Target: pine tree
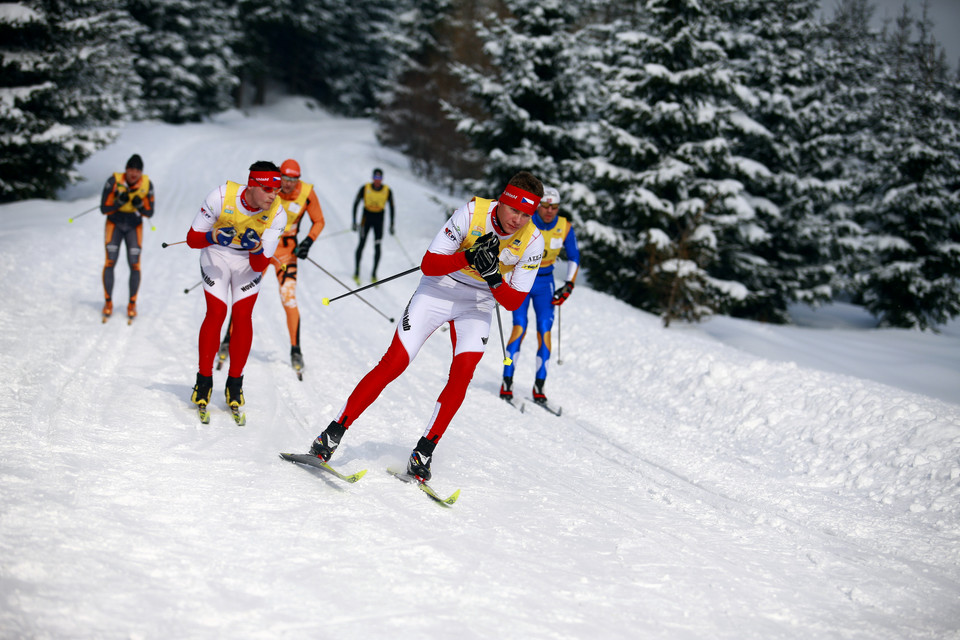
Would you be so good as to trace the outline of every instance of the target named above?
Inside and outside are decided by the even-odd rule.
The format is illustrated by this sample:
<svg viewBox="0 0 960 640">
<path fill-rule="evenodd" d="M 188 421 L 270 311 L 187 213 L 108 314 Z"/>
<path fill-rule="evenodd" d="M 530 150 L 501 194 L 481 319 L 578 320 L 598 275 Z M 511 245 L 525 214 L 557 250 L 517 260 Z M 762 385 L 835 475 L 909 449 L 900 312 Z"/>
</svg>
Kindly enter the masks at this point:
<svg viewBox="0 0 960 640">
<path fill-rule="evenodd" d="M 57 189 L 78 179 L 72 167 L 112 139 L 112 133 L 102 127 L 128 115 L 128 106 L 138 91 L 137 81 L 125 83 L 122 76 L 130 71 L 131 58 L 124 50 L 117 34 L 136 27 L 112 2 L 66 2 L 42 1 L 5 5 L 0 17 L 0 36 L 4 61 L 0 73 L 0 85 L 3 96 L 0 109 L 0 200 L 7 201 L 25 198 L 53 198 Z"/>
<path fill-rule="evenodd" d="M 578 44 L 576 28 L 591 5 L 570 0 L 506 0 L 502 14 L 490 14 L 476 32 L 488 57 L 487 64 L 454 64 L 453 70 L 465 85 L 478 115 L 473 115 L 461 104 L 452 106 L 452 114 L 458 121 L 458 129 L 470 139 L 473 149 L 481 152 L 485 158 L 483 177 L 471 184 L 475 190 L 491 193 L 500 188 L 519 170 L 530 170 L 546 183 L 565 188 L 563 160 L 579 156 L 583 145 L 577 132 L 586 106 L 584 99 L 593 80 L 580 72 L 583 56 Z"/>
<path fill-rule="evenodd" d="M 423 177 L 451 185 L 457 180 L 478 178 L 482 164 L 478 153 L 470 148 L 469 140 L 457 130 L 456 122 L 447 116 L 445 104 L 454 103 L 468 109 L 463 103 L 464 87 L 451 71 L 450 62 L 455 59 L 462 64 L 475 65 L 481 62 L 483 54 L 479 47 L 457 46 L 471 41 L 476 13 L 480 8 L 475 2 L 463 0 L 425 0 L 400 20 L 401 45 L 397 48 L 407 55 L 401 55 L 389 81 L 390 90 L 382 95 L 377 115 L 377 137 L 382 144 L 396 148 L 409 157 L 416 172 Z"/>
<path fill-rule="evenodd" d="M 767 213 L 762 199 L 748 192 L 736 177 L 746 172 L 767 173 L 760 163 L 733 155 L 734 133 L 747 129 L 749 120 L 743 116 L 744 90 L 717 39 L 730 28 L 721 23 L 715 4 L 693 0 L 649 0 L 638 18 L 613 29 L 601 72 L 604 82 L 595 107 L 601 117 L 596 155 L 582 163 L 579 173 L 593 195 L 594 208 L 584 207 L 583 245 L 591 283 L 641 308 L 663 314 L 666 323 L 675 318 L 695 320 L 711 312 L 741 305 L 752 294 L 743 277 L 766 265 L 755 249 L 766 240 L 766 231 L 756 220 Z M 733 242 L 721 246 L 720 238 Z"/>
<path fill-rule="evenodd" d="M 142 95 L 136 114 L 138 118 L 154 118 L 175 123 L 200 120 L 204 116 L 228 109 L 234 103 L 234 93 L 239 85 L 240 60 L 233 48 L 239 35 L 233 29 L 236 13 L 236 4 L 222 0 L 198 2 L 194 0 L 128 0 L 127 7 L 140 28 L 130 35 L 131 47 L 136 55 L 134 70 L 142 80 Z"/>
<path fill-rule="evenodd" d="M 930 24 L 925 14 L 917 21 L 905 6 L 888 41 L 888 63 L 884 70 L 880 107 L 874 131 L 881 143 L 876 163 L 879 168 L 865 188 L 859 222 L 867 230 L 870 261 L 857 275 L 858 292 L 867 308 L 880 318 L 883 326 L 930 328 L 960 314 L 960 158 L 960 134 L 954 88 L 948 84 L 946 66 L 930 33 Z M 918 37 L 914 38 L 913 27 L 919 27 Z"/>
<path fill-rule="evenodd" d="M 873 7 L 868 0 L 839 0 L 833 15 L 825 25 L 823 41 L 812 58 L 821 79 L 812 89 L 801 111 L 802 120 L 809 134 L 803 144 L 802 155 L 811 166 L 809 171 L 815 180 L 827 186 L 826 207 L 819 216 L 821 229 L 825 231 L 818 240 L 819 251 L 827 257 L 828 269 L 819 269 L 820 261 L 815 262 L 820 273 L 830 277 L 829 283 L 821 285 L 834 298 L 847 296 L 856 289 L 853 277 L 870 258 L 863 227 L 858 222 L 861 212 L 873 205 L 864 205 L 862 194 L 868 192 L 878 170 L 877 158 L 881 155 L 880 144 L 874 131 L 878 114 L 882 113 L 877 90 L 884 64 L 881 49 L 882 36 L 870 28 Z"/>
<path fill-rule="evenodd" d="M 749 1 L 723 2 L 717 7 L 725 24 L 717 39 L 726 52 L 730 68 L 737 73 L 741 98 L 740 113 L 734 113 L 726 136 L 730 138 L 734 163 L 728 168 L 730 176 L 744 185 L 756 214 L 748 227 L 727 227 L 735 236 L 718 238 L 720 261 L 709 269 L 714 276 L 739 280 L 752 292 L 741 304 L 730 305 L 730 313 L 758 320 L 788 322 L 787 307 L 793 301 L 815 303 L 832 298 L 835 268 L 831 246 L 832 233 L 827 212 L 836 193 L 822 177 L 816 157 L 810 155 L 812 138 L 817 136 L 818 123 L 807 109 L 819 103 L 826 72 L 818 63 L 820 56 L 810 53 L 820 51 L 825 33 L 817 19 L 819 0 L 772 0 L 761 3 Z M 727 257 L 737 255 L 729 249 L 744 245 L 739 236 L 750 232 L 757 239 L 742 251 L 753 257 L 746 269 L 726 262 Z"/>
<path fill-rule="evenodd" d="M 406 10 L 408 4 L 375 0 L 359 3 L 342 0 L 284 0 L 268 5 L 247 0 L 238 0 L 239 16 L 243 37 L 237 48 L 243 62 L 242 81 L 254 87 L 254 103 L 262 104 L 268 83 L 284 85 L 289 92 L 310 96 L 337 112 L 358 116 L 371 114 L 388 77 L 388 69 L 396 60 L 395 42 L 392 35 L 396 18 Z"/>
</svg>

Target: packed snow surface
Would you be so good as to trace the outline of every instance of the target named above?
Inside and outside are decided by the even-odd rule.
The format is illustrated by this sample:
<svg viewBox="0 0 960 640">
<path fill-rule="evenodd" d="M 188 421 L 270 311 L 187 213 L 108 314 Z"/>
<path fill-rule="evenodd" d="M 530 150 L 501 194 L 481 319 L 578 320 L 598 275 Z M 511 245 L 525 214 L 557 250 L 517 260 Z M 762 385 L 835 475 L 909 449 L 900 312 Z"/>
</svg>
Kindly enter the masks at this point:
<svg viewBox="0 0 960 640">
<path fill-rule="evenodd" d="M 418 277 L 412 274 L 324 306 L 351 283 L 356 236 L 349 232 L 353 197 L 376 165 L 395 192 L 398 234 L 384 237 L 380 278 L 414 267 L 446 217 L 471 194 L 451 195 L 414 176 L 401 156 L 376 144 L 372 121 L 334 118 L 301 99 L 286 99 L 249 113 L 231 112 L 204 124 L 137 123 L 79 168 L 88 181 L 64 191 L 60 201 L 36 200 L 3 205 L 0 238 L 0 363 L 5 374 L 0 403 L 0 638 L 482 638 L 845 639 L 960 638 L 960 331 L 954 322 L 938 333 L 874 329 L 875 321 L 852 305 L 795 311 L 794 326 L 769 326 L 717 317 L 700 325 L 663 327 L 659 319 L 592 290 L 586 273 L 559 316 L 546 392 L 564 411 L 559 419 L 528 403 L 523 414 L 498 400 L 502 353 L 496 325 L 465 401 L 436 451 L 433 484 L 441 494 L 463 491 L 454 509 L 445 509 L 383 471 L 403 462 L 427 423 L 450 366 L 450 333 L 436 333 L 409 368 L 350 429 L 331 463 L 347 472 L 370 470 L 353 486 L 280 460 L 279 451 L 303 452 L 385 350 Z M 244 181 L 249 163 L 295 157 L 319 195 L 328 226 L 306 260 L 300 261 L 298 278 L 306 375 L 300 383 L 289 366 L 289 342 L 274 275 L 268 273 L 254 314 L 255 339 L 244 377 L 247 427 L 235 426 L 222 399 L 226 370 L 216 372 L 212 422 L 200 425 L 188 399 L 197 368 L 196 341 L 205 306 L 199 283 L 198 252 L 172 242 L 182 241 L 204 195 L 227 179 Z M 100 323 L 103 216 L 78 214 L 97 205 L 102 183 L 136 152 L 156 185 L 157 213 L 145 235 L 138 320 L 125 323 L 127 265 L 121 259 L 114 296 L 122 315 Z M 536 339 L 528 335 L 517 363 L 516 387 L 523 393 L 532 387 Z M 368 242 L 360 274 L 369 280 L 372 246 Z"/>
</svg>

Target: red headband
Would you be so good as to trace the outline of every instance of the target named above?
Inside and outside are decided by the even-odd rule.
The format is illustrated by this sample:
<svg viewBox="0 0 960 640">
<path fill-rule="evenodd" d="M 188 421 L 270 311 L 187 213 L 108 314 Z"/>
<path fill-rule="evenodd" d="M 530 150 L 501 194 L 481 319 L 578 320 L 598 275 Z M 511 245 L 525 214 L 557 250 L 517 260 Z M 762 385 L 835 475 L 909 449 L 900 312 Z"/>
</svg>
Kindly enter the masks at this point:
<svg viewBox="0 0 960 640">
<path fill-rule="evenodd" d="M 276 171 L 252 171 L 249 173 L 248 184 L 249 187 L 256 187 L 279 188 L 281 184 L 281 174 Z"/>
<path fill-rule="evenodd" d="M 504 191 L 500 197 L 499 202 L 529 215 L 533 215 L 539 206 L 540 198 L 531 193 L 512 185 L 507 185 Z"/>
</svg>

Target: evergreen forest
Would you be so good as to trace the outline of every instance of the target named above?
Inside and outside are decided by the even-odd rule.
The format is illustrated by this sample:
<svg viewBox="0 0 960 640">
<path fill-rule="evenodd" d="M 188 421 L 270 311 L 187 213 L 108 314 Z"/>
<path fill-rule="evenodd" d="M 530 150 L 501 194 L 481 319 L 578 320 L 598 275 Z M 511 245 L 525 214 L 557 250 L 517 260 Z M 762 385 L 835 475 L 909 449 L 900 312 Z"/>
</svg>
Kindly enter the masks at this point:
<svg viewBox="0 0 960 640">
<path fill-rule="evenodd" d="M 932 329 L 960 315 L 960 75 L 935 38 L 925 2 L 905 4 L 897 19 L 871 28 L 875 8 L 869 0 L 838 0 L 825 17 L 817 0 L 370 0 L 281 0 L 269 5 L 243 0 L 25 0 L 0 6 L 0 202 L 55 197 L 58 190 L 76 180 L 75 166 L 112 141 L 123 122 L 150 119 L 174 123 L 198 121 L 229 109 L 261 104 L 271 92 L 304 95 L 337 114 L 375 119 L 380 142 L 405 154 L 416 174 L 452 190 L 494 197 L 513 173 L 524 168 L 558 189 L 581 248 L 584 278 L 594 287 L 671 321 L 695 321 L 715 313 L 774 323 L 788 322 L 788 305 L 846 300 L 865 306 L 884 327 Z"/>
</svg>

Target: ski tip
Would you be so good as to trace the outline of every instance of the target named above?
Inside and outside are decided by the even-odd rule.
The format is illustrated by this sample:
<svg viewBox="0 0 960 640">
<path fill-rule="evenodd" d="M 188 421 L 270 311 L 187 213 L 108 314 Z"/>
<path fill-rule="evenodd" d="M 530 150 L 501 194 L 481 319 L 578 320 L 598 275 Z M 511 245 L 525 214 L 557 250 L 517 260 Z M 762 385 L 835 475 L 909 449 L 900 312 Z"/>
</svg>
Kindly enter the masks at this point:
<svg viewBox="0 0 960 640">
<path fill-rule="evenodd" d="M 451 496 L 444 500 L 443 499 L 444 504 L 452 505 L 456 502 L 460 494 L 460 489 L 457 489 Z"/>
</svg>

